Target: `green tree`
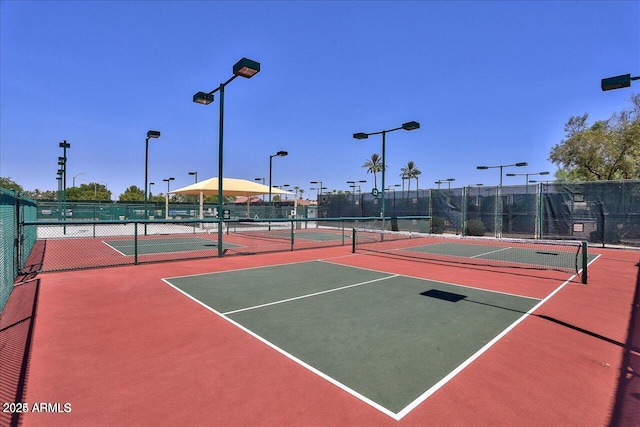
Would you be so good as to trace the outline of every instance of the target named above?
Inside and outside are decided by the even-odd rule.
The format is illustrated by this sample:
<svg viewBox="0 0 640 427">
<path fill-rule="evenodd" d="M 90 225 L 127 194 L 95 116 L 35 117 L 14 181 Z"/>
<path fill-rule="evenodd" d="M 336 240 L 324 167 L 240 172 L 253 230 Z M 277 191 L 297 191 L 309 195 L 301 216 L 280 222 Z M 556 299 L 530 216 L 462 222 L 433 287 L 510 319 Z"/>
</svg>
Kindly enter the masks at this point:
<svg viewBox="0 0 640 427">
<path fill-rule="evenodd" d="M 144 191 L 136 186 L 131 186 L 126 189 L 124 193 L 119 196 L 119 201 L 128 202 L 140 201 L 144 201 Z"/>
<path fill-rule="evenodd" d="M 585 181 L 627 179 L 640 179 L 640 94 L 631 95 L 631 107 L 619 113 L 615 113 L 607 120 L 597 121 L 589 126 L 588 119 L 588 113 L 581 116 L 572 116 L 565 125 L 565 139 L 551 149 L 549 160 L 560 167 L 560 171 L 555 175 L 571 181 Z"/>
<path fill-rule="evenodd" d="M 411 179 L 415 179 L 418 180 L 418 176 L 422 173 L 417 167 L 413 161 L 408 161 L 407 165 L 406 165 L 401 168 L 401 172 L 400 177 L 404 179 L 408 179 L 408 192 L 410 192 L 410 187 Z"/>
<path fill-rule="evenodd" d="M 111 200 L 111 191 L 108 190 L 105 185 L 95 182 L 89 182 L 91 183 L 79 185 L 81 187 L 73 187 L 67 188 L 66 198 L 67 200 L 84 201 Z"/>
<path fill-rule="evenodd" d="M 57 196 L 57 192 L 52 190 L 44 190 L 36 189 L 32 191 L 25 191 L 24 194 L 28 197 L 32 199 L 38 200 L 42 199 L 43 200 L 55 200 Z"/>
<path fill-rule="evenodd" d="M 366 160 L 362 167 L 367 169 L 367 173 L 373 173 L 374 177 L 374 188 L 377 188 L 377 173 L 382 172 L 383 169 L 382 164 L 382 159 L 379 154 L 373 153 L 370 158 Z"/>
<path fill-rule="evenodd" d="M 18 184 L 16 183 L 9 177 L 3 178 L 5 177 L 0 177 L 0 187 L 21 193 L 23 192 L 23 188 Z"/>
</svg>

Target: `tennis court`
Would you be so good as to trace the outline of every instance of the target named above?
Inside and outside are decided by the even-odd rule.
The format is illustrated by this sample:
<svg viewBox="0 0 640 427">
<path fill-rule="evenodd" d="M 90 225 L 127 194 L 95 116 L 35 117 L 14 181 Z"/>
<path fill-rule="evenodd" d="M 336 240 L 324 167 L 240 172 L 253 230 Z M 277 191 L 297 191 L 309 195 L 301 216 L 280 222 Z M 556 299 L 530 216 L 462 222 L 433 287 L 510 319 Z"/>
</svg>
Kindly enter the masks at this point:
<svg viewBox="0 0 640 427">
<path fill-rule="evenodd" d="M 209 251 L 217 248 L 217 242 L 213 240 L 202 237 L 182 237 L 160 238 L 140 239 L 135 243 L 133 239 L 121 240 L 106 240 L 102 242 L 124 256 L 133 256 L 136 252 L 141 255 L 183 252 L 202 251 L 206 250 Z M 223 242 L 223 248 L 232 248 L 240 246 L 231 243 Z"/>
<path fill-rule="evenodd" d="M 395 419 L 400 419 L 440 387 L 451 376 L 484 351 L 499 337 L 513 327 L 540 302 L 538 298 L 472 288 L 465 286 L 322 261 L 304 262 L 223 272 L 168 278 L 164 281 L 190 298 L 321 377 Z"/>
<path fill-rule="evenodd" d="M 465 258 L 448 255 L 450 263 L 414 257 L 409 249 L 436 244 L 432 236 L 379 243 L 394 248 L 385 253 L 347 245 L 240 257 L 209 258 L 104 269 L 42 274 L 33 285 L 19 285 L 17 295 L 32 290 L 38 297 L 33 351 L 29 355 L 29 377 L 22 401 L 70 403 L 71 413 L 23 413 L 24 425 L 199 425 L 426 425 L 580 425 L 607 424 L 618 380 L 626 340 L 629 302 L 633 301 L 637 254 L 605 251 L 605 259 L 592 263 L 589 285 L 583 286 L 574 274 L 554 269 L 506 269 L 498 266 L 468 265 Z"/>
</svg>

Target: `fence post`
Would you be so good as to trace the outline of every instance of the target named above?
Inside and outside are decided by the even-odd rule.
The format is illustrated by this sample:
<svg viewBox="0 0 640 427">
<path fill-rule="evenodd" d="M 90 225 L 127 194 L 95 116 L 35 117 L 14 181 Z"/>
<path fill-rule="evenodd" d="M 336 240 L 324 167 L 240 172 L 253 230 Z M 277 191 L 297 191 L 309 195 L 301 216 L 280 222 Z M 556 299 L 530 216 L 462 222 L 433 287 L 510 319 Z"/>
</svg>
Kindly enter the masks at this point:
<svg viewBox="0 0 640 427">
<path fill-rule="evenodd" d="M 468 212 L 467 197 L 468 187 L 463 187 L 462 190 L 462 196 L 461 217 L 461 222 L 462 220 L 461 228 L 462 226 L 461 234 L 462 236 L 466 236 L 466 225 Z"/>
</svg>

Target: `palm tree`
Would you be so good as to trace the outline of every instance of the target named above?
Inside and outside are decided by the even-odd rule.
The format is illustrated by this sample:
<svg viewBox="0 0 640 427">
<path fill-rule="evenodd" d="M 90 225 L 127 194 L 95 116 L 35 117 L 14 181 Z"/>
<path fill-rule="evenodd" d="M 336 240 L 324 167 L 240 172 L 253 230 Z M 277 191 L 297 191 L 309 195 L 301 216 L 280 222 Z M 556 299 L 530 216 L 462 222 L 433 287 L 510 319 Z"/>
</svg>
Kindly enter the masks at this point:
<svg viewBox="0 0 640 427">
<path fill-rule="evenodd" d="M 400 173 L 401 178 L 409 180 L 408 187 L 408 194 L 410 191 L 410 183 L 412 178 L 414 178 L 418 181 L 418 176 L 422 173 L 417 167 L 413 161 L 408 161 L 407 165 L 401 168 L 401 175 Z"/>
<path fill-rule="evenodd" d="M 366 160 L 362 167 L 367 169 L 367 173 L 374 173 L 374 188 L 377 188 L 377 173 L 383 170 L 381 157 L 376 153 L 371 154 L 371 158 Z"/>
</svg>

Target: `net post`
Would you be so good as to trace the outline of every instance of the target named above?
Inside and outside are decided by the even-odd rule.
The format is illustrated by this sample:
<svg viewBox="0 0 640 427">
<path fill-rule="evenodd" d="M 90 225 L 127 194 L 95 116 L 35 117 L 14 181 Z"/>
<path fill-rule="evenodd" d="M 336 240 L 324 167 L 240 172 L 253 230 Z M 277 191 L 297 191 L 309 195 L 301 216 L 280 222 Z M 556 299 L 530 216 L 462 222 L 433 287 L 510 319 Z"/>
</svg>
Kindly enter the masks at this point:
<svg viewBox="0 0 640 427">
<path fill-rule="evenodd" d="M 354 228 L 352 228 L 352 253 L 355 253 L 356 251 L 356 229 Z"/>
<path fill-rule="evenodd" d="M 294 222 L 293 218 L 290 222 L 291 228 L 290 232 L 291 240 L 291 249 L 289 250 L 293 251 L 294 249 L 294 237 L 295 231 Z"/>
<path fill-rule="evenodd" d="M 138 266 L 138 223 L 134 221 L 134 264 Z"/>
<path fill-rule="evenodd" d="M 581 242 L 582 246 L 582 274 L 581 276 L 582 280 L 582 284 L 587 284 L 588 274 L 588 264 L 587 241 L 583 241 Z"/>
</svg>

